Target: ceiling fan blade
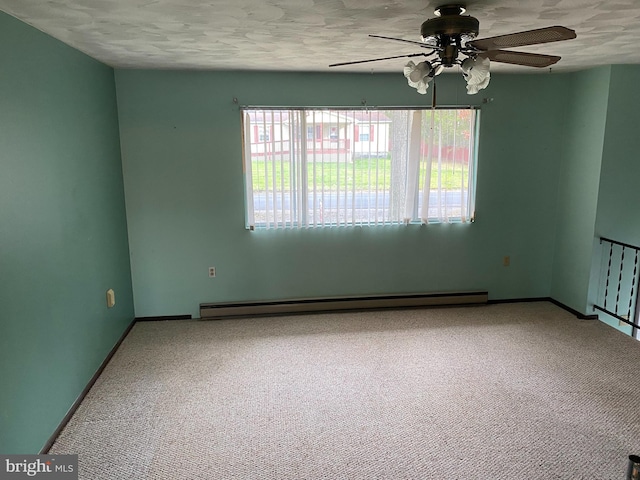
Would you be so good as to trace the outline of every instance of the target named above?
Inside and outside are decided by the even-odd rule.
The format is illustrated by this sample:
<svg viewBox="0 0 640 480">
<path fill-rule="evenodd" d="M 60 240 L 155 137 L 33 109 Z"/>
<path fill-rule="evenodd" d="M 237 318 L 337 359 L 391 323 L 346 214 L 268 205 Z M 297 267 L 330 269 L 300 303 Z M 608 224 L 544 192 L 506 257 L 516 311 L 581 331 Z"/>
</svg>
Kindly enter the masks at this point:
<svg viewBox="0 0 640 480">
<path fill-rule="evenodd" d="M 553 26 L 544 28 L 520 32 L 487 38 L 470 41 L 466 45 L 483 51 L 524 46 L 572 39 L 577 37 L 575 31 L 561 26 Z"/>
<path fill-rule="evenodd" d="M 369 37 L 390 40 L 407 43 L 415 45 L 417 45 L 423 48 L 436 49 L 436 45 L 432 45 L 424 42 L 408 40 L 397 38 L 370 34 Z"/>
<path fill-rule="evenodd" d="M 329 67 L 343 66 L 363 63 L 380 61 L 385 60 L 400 58 L 414 57 L 419 56 L 424 56 L 427 54 L 421 53 L 417 53 L 415 54 L 402 55 L 387 57 L 364 60 L 338 63 L 329 65 Z"/>
<path fill-rule="evenodd" d="M 542 68 L 547 67 L 556 63 L 562 58 L 559 56 L 548 55 L 504 50 L 490 50 L 480 54 L 480 56 L 488 58 L 492 61 L 497 62 L 518 65 Z"/>
</svg>

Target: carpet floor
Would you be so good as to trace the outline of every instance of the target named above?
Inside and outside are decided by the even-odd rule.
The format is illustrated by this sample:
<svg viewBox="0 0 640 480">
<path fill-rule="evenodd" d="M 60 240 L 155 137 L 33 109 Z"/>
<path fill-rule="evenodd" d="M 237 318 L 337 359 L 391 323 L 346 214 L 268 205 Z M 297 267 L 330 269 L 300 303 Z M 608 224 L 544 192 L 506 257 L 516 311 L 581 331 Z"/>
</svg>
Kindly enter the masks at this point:
<svg viewBox="0 0 640 480">
<path fill-rule="evenodd" d="M 599 322 L 580 320 L 549 302 L 534 302 L 471 307 L 322 314 L 209 321 L 137 322 L 51 449 L 50 454 L 78 453 L 81 480 L 150 479 L 257 479 L 261 480 L 326 479 L 623 479 L 629 454 L 640 454 L 640 343 Z"/>
</svg>

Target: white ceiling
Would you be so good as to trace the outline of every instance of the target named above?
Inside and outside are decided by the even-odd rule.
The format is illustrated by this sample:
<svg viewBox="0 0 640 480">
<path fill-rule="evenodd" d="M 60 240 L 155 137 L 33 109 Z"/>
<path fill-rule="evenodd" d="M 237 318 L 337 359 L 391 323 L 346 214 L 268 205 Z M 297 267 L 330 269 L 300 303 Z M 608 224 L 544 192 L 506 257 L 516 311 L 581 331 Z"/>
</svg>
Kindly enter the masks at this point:
<svg viewBox="0 0 640 480">
<path fill-rule="evenodd" d="M 456 2 L 415 0 L 98 0 L 0 0 L 0 9 L 79 50 L 111 66 L 120 68 L 293 70 L 298 71 L 401 71 L 406 60 L 400 59 L 329 69 L 328 65 L 333 63 L 421 52 L 420 48 L 398 42 L 368 38 L 369 33 L 418 41 L 421 22 L 431 17 L 436 6 Z M 519 49 L 525 51 L 558 55 L 563 57 L 553 70 L 573 70 L 601 64 L 640 63 L 640 0 L 467 0 L 467 13 L 480 21 L 480 38 L 560 24 L 576 30 L 578 39 Z M 531 72 L 532 68 L 494 64 L 492 70 Z"/>
</svg>

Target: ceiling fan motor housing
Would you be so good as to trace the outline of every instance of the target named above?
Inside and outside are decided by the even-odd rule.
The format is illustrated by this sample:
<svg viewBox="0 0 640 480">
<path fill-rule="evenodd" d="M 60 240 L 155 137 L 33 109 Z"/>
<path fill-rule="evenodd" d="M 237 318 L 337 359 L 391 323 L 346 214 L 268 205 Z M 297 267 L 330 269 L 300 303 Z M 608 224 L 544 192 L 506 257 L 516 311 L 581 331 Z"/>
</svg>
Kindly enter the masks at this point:
<svg viewBox="0 0 640 480">
<path fill-rule="evenodd" d="M 437 17 L 426 20 L 421 27 L 421 34 L 423 41 L 427 42 L 429 38 L 435 38 L 440 49 L 439 55 L 442 65 L 446 67 L 453 67 L 457 62 L 458 52 L 462 48 L 464 43 L 474 39 L 479 33 L 479 21 L 474 17 L 460 15 L 465 9 L 461 6 L 456 5 L 441 7 L 436 10 Z"/>
<path fill-rule="evenodd" d="M 466 40 L 470 40 L 476 37 L 479 32 L 479 21 L 475 18 L 470 16 L 454 15 L 442 15 L 444 16 L 429 19 L 424 22 L 421 27 L 421 35 L 423 38 L 434 37 L 438 37 L 442 35 L 453 36 L 460 36 Z"/>
</svg>

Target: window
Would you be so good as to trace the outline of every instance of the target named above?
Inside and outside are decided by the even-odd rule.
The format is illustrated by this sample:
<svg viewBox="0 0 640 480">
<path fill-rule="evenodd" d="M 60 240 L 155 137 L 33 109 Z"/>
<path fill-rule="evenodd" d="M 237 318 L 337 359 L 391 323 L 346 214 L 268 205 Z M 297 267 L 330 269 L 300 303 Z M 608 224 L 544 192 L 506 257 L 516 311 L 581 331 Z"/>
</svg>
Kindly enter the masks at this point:
<svg viewBox="0 0 640 480">
<path fill-rule="evenodd" d="M 271 140 L 269 132 L 268 127 L 263 126 L 258 124 L 257 128 L 258 134 L 258 141 L 261 142 L 268 142 Z"/>
<path fill-rule="evenodd" d="M 244 164 L 246 192 L 246 228 L 288 228 L 375 225 L 473 221 L 474 215 L 477 134 L 479 111 L 471 108 L 448 109 L 366 109 L 355 110 L 321 109 L 242 109 L 244 136 Z M 255 126 L 266 135 L 251 135 Z"/>
</svg>

